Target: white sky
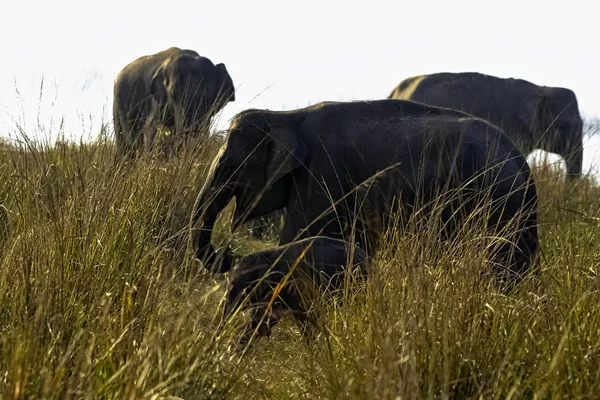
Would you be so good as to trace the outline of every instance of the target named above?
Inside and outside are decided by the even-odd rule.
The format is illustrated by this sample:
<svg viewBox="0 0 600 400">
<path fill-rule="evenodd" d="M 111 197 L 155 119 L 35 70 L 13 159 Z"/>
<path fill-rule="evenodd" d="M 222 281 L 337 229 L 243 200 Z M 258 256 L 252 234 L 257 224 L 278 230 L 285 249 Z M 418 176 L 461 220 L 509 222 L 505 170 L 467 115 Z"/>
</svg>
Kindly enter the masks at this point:
<svg viewBox="0 0 600 400">
<path fill-rule="evenodd" d="M 593 0 L 547 1 L 510 0 L 382 1 L 303 0 L 299 2 L 254 0 L 230 1 L 119 1 L 17 0 L 3 6 L 0 28 L 0 136 L 14 133 L 15 120 L 24 121 L 29 135 L 55 135 L 58 121 L 64 116 L 67 136 L 96 136 L 102 119 L 109 120 L 111 115 L 113 79 L 120 69 L 135 58 L 174 46 L 193 49 L 217 63 L 225 62 L 237 89 L 235 102 L 228 105 L 221 114 L 218 126 L 225 127 L 230 116 L 246 108 L 291 109 L 326 100 L 384 99 L 399 81 L 411 75 L 444 71 L 476 71 L 502 77 L 518 77 L 543 85 L 567 87 L 575 91 L 584 117 L 600 117 L 600 55 L 597 5 Z M 600 140 L 592 140 L 587 145 L 584 163 L 588 165 L 595 159 L 594 142 L 600 147 Z M 45 129 L 35 128 L 38 113 Z M 42 75 L 44 79 L 43 97 L 38 99 Z"/>
</svg>

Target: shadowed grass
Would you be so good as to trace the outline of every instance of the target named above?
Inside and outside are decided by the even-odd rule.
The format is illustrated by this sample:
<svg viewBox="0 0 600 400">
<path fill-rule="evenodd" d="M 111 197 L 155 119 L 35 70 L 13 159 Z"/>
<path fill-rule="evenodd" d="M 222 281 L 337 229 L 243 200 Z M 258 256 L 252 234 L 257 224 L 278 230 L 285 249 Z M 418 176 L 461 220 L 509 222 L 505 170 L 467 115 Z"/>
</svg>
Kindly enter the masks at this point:
<svg viewBox="0 0 600 400">
<path fill-rule="evenodd" d="M 102 139 L 90 144 L 27 145 L 21 148 L 4 146 L 0 151 L 0 181 L 3 206 L 8 210 L 9 235 L 0 246 L 0 398 L 144 399 L 177 396 L 181 398 L 378 398 L 587 398 L 600 390 L 600 322 L 598 269 L 600 222 L 600 189 L 591 178 L 569 183 L 553 169 L 542 166 L 534 170 L 538 188 L 541 254 L 539 271 L 522 282 L 516 294 L 503 295 L 494 287 L 493 278 L 482 273 L 485 254 L 470 244 L 468 231 L 461 237 L 466 240 L 442 245 L 433 239 L 435 229 L 425 229 L 415 221 L 401 234 L 393 228 L 384 236 L 373 272 L 364 286 L 346 293 L 343 305 L 320 303 L 322 335 L 314 345 L 305 344 L 291 321 L 279 323 L 270 338 L 260 339 L 241 361 L 233 345 L 241 319 L 235 319 L 221 328 L 223 282 L 207 275 L 193 257 L 188 228 L 192 207 L 219 143 L 205 140 L 194 143 L 174 158 L 146 156 L 127 166 L 115 166 L 113 144 Z M 274 238 L 267 242 L 251 240 L 242 232 L 233 235 L 234 251 L 242 255 L 273 246 Z M 217 240 L 226 236 L 230 212 L 223 212 L 217 225 Z"/>
</svg>

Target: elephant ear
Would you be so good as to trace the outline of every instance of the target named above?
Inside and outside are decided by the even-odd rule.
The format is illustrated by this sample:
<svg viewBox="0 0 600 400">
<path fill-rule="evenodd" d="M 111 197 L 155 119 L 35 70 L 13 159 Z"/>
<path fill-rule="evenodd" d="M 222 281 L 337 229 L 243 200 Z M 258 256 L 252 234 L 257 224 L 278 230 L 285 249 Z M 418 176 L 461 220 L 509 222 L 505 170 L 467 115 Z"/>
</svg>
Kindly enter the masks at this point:
<svg viewBox="0 0 600 400">
<path fill-rule="evenodd" d="M 519 113 L 519 117 L 524 124 L 530 131 L 544 130 L 548 127 L 543 125 L 543 116 L 547 98 L 543 95 L 535 95 L 526 99 Z"/>
<path fill-rule="evenodd" d="M 166 60 L 156 71 L 153 75 L 150 86 L 150 93 L 160 104 L 164 104 L 167 98 L 167 91 L 166 70 L 166 66 L 169 61 L 170 60 Z"/>
<path fill-rule="evenodd" d="M 303 166 L 308 158 L 308 149 L 302 140 L 292 131 L 283 127 L 273 127 L 268 134 L 271 139 L 269 147 L 268 163 L 266 169 L 266 179 L 267 185 L 273 184 L 294 170 Z"/>
<path fill-rule="evenodd" d="M 217 99 L 226 103 L 235 101 L 235 91 L 232 79 L 223 63 L 220 63 L 215 66 L 216 67 L 217 75 L 216 83 L 217 87 Z"/>
</svg>

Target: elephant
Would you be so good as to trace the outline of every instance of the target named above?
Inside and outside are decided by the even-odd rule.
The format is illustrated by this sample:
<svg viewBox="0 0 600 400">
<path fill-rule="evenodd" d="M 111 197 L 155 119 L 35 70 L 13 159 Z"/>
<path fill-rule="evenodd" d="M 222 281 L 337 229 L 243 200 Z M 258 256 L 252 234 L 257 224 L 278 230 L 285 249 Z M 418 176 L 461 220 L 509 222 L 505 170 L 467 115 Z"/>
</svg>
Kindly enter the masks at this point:
<svg viewBox="0 0 600 400">
<path fill-rule="evenodd" d="M 311 310 L 311 301 L 318 295 L 329 294 L 338 300 L 342 297 L 337 295 L 344 286 L 346 271 L 359 281 L 366 279 L 369 265 L 366 253 L 362 249 L 342 240 L 321 236 L 307 238 L 281 246 L 244 256 L 233 270 L 227 290 L 224 311 L 224 321 L 238 309 L 250 309 L 250 321 L 242 337 L 241 343 L 247 343 L 255 331 L 259 337 L 270 336 L 271 330 L 281 319 L 288 315 L 294 318 L 302 335 L 309 341 L 314 339 L 314 314 Z"/>
<path fill-rule="evenodd" d="M 526 155 L 537 149 L 555 153 L 563 157 L 565 161 L 569 178 L 579 178 L 582 172 L 583 152 L 583 122 L 579 112 L 577 98 L 572 90 L 560 87 L 539 86 L 523 79 L 501 78 L 474 72 L 438 73 L 409 77 L 400 82 L 387 98 L 391 99 L 410 100 L 435 106 L 457 109 L 486 120 L 504 130 Z"/>
<path fill-rule="evenodd" d="M 215 64 L 209 59 L 199 55 L 196 51 L 172 47 L 154 54 L 141 57 L 133 61 L 123 68 L 117 76 L 114 85 L 113 116 L 117 154 L 131 157 L 143 149 L 149 150 L 152 146 L 159 124 L 167 128 L 176 135 L 185 135 L 206 129 L 210 119 L 228 103 L 235 101 L 235 92 L 233 82 L 224 64 Z"/>
<path fill-rule="evenodd" d="M 280 246 L 306 236 L 326 236 L 359 243 L 369 257 L 374 257 L 379 239 L 389 223 L 391 207 L 400 205 L 400 213 L 409 218 L 422 203 L 459 191 L 475 194 L 449 201 L 442 213 L 447 222 L 441 239 L 451 239 L 460 222 L 477 209 L 477 202 L 487 196 L 492 207 L 486 222 L 486 230 L 506 240 L 491 260 L 498 270 L 500 282 L 517 282 L 535 261 L 538 247 L 536 186 L 527 161 L 511 139 L 500 129 L 480 119 L 456 110 L 435 107 L 411 101 L 382 99 L 373 101 L 323 102 L 301 109 L 286 111 L 251 109 L 240 112 L 231 121 L 226 141 L 213 160 L 205 183 L 199 192 L 191 222 L 192 241 L 197 257 L 210 272 L 221 273 L 231 270 L 233 256 L 228 245 L 217 252 L 210 241 L 217 215 L 235 198 L 235 207 L 231 228 L 233 232 L 246 221 L 285 208 L 286 216 L 279 240 Z M 513 222 L 515 230 L 507 228 Z"/>
</svg>

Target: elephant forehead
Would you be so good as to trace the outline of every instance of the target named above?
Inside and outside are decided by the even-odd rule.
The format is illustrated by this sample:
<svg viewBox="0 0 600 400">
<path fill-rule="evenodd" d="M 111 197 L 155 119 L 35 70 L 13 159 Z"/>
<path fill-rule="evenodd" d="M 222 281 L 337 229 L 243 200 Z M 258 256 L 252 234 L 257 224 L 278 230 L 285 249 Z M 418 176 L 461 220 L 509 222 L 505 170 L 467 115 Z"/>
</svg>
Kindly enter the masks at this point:
<svg viewBox="0 0 600 400">
<path fill-rule="evenodd" d="M 248 109 L 237 114 L 232 120 L 229 126 L 229 137 L 239 135 L 246 137 L 251 136 L 260 138 L 263 137 L 268 129 L 269 124 L 267 116 L 262 110 L 254 109 Z"/>
</svg>

